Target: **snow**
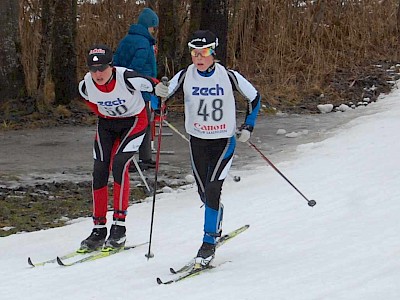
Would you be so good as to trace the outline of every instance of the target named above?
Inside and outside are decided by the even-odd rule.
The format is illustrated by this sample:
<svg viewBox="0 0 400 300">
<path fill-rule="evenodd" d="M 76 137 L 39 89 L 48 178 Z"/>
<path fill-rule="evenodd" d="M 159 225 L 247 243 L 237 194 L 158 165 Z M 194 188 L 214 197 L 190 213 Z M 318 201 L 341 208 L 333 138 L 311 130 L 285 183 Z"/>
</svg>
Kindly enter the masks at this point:
<svg viewBox="0 0 400 300">
<path fill-rule="evenodd" d="M 283 135 L 287 133 L 285 129 L 278 129 L 276 133 L 278 135 Z"/>
<path fill-rule="evenodd" d="M 296 138 L 302 135 L 306 135 L 308 134 L 308 130 L 303 130 L 300 132 L 293 132 L 285 134 L 286 137 L 291 138 Z M 280 134 L 280 132 L 277 132 L 277 134 Z"/>
<path fill-rule="evenodd" d="M 343 112 L 347 111 L 351 109 L 348 105 L 344 104 L 342 104 L 336 108 L 338 109 L 336 110 Z"/>
<path fill-rule="evenodd" d="M 317 105 L 317 107 L 321 113 L 327 113 L 331 112 L 333 108 L 333 104 L 321 104 Z"/>
<path fill-rule="evenodd" d="M 400 144 L 399 140 L 400 120 L 400 90 L 394 91 L 365 108 L 365 114 L 338 128 L 335 133 L 325 140 L 299 146 L 295 155 L 276 164 L 280 171 L 308 197 L 318 202 L 312 209 L 299 194 L 262 159 L 250 162 L 255 167 L 244 170 L 232 170 L 232 175 L 241 177 L 240 182 L 234 182 L 229 176 L 223 188 L 223 202 L 225 206 L 224 233 L 246 224 L 251 224 L 248 230 L 218 249 L 215 263 L 228 262 L 205 274 L 168 286 L 158 286 L 155 278 L 170 279 L 169 267 L 179 267 L 194 255 L 201 243 L 203 214 L 194 184 L 168 193 L 157 195 L 152 250 L 155 256 L 147 261 L 147 245 L 96 261 L 65 268 L 52 264 L 31 269 L 26 262 L 29 255 L 33 261 L 40 261 L 64 254 L 79 246 L 80 241 L 90 233 L 92 225 L 90 218 L 80 218 L 61 228 L 13 235 L 0 239 L 0 276 L 1 280 L 0 299 L 75 299 L 178 299 L 273 299 L 308 300 L 312 299 L 337 300 L 374 300 L 378 299 L 393 300 L 400 298 L 400 224 L 399 220 L 400 204 Z M 130 207 L 127 222 L 128 244 L 148 241 L 152 205 L 150 197 L 148 202 Z M 246 151 L 255 151 L 249 147 Z"/>
</svg>

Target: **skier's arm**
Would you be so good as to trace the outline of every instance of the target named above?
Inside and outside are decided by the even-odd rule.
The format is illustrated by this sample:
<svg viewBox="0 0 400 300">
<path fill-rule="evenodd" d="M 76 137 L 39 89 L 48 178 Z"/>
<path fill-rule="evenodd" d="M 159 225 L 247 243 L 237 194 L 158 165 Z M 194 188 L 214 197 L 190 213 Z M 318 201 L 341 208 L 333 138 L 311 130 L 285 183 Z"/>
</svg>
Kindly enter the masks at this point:
<svg viewBox="0 0 400 300">
<path fill-rule="evenodd" d="M 140 75 L 138 72 L 129 69 L 124 72 L 124 77 L 125 83 L 127 88 L 132 92 L 135 90 L 146 92 L 152 92 L 154 91 L 154 87 L 157 81 L 157 80 L 147 76 Z"/>
<path fill-rule="evenodd" d="M 245 119 L 244 123 L 241 127 L 245 126 L 247 130 L 252 131 L 255 125 L 256 120 L 261 104 L 261 96 L 252 84 L 239 73 L 237 71 L 229 70 L 228 73 L 233 86 L 233 89 L 237 91 L 243 95 L 246 99 L 248 101 Z"/>
<path fill-rule="evenodd" d="M 165 99 L 165 102 L 169 100 L 178 90 L 182 88 L 183 83 L 186 73 L 187 68 L 181 70 L 168 82 L 166 86 L 165 85 L 165 84 L 161 82 L 155 87 L 155 91 L 156 95 Z"/>
<path fill-rule="evenodd" d="M 83 79 L 79 84 L 79 87 L 78 87 L 80 95 L 82 96 L 85 101 L 85 103 L 92 112 L 99 116 L 104 118 L 105 116 L 99 112 L 97 104 L 90 102 L 89 99 L 87 92 L 86 85 Z"/>
<path fill-rule="evenodd" d="M 181 70 L 176 74 L 174 75 L 168 83 L 168 91 L 169 93 L 167 97 L 166 96 L 166 101 L 170 99 L 179 89 L 182 89 L 184 79 L 186 74 L 187 68 Z"/>
</svg>

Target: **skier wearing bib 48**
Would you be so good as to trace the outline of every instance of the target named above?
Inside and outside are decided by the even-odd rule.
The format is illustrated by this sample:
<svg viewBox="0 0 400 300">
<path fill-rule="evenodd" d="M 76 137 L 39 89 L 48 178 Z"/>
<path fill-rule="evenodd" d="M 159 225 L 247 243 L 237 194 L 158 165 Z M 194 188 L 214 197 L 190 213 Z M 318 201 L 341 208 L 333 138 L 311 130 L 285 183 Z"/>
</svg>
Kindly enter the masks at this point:
<svg viewBox="0 0 400 300">
<path fill-rule="evenodd" d="M 90 48 L 87 58 L 87 64 L 89 71 L 79 85 L 79 91 L 86 103 L 98 117 L 97 128 L 93 150 L 94 159 L 92 189 L 93 203 L 93 215 L 94 227 L 90 236 L 81 242 L 80 252 L 91 252 L 105 246 L 103 250 L 120 248 L 125 245 L 126 235 L 125 220 L 127 212 L 129 195 L 129 177 L 128 168 L 144 137 L 148 121 L 145 105 L 141 92 L 153 92 L 155 84 L 150 77 L 142 76 L 136 72 L 122 67 L 113 67 L 113 52 L 108 46 L 99 44 Z M 108 180 L 111 171 L 114 179 L 113 188 L 113 221 L 107 241 L 106 217 L 108 202 Z"/>
<path fill-rule="evenodd" d="M 184 98 L 185 122 L 185 128 L 190 137 L 190 147 L 191 163 L 201 201 L 205 205 L 203 242 L 195 259 L 195 267 L 202 268 L 207 267 L 215 256 L 215 245 L 222 231 L 223 206 L 220 200 L 222 187 L 231 165 L 236 144 L 236 139 L 241 142 L 247 142 L 253 130 L 260 106 L 261 98 L 254 86 L 239 73 L 233 70 L 227 69 L 216 60 L 216 49 L 219 41 L 213 32 L 206 30 L 199 30 L 194 33 L 188 45 L 192 58 L 192 64 L 178 72 L 169 82 L 168 87 L 160 83 L 156 86 L 156 93 L 168 101 L 179 89 L 183 90 Z M 240 127 L 236 129 L 236 111 L 234 91 L 241 93 L 248 102 L 247 110 L 244 122 Z"/>
</svg>

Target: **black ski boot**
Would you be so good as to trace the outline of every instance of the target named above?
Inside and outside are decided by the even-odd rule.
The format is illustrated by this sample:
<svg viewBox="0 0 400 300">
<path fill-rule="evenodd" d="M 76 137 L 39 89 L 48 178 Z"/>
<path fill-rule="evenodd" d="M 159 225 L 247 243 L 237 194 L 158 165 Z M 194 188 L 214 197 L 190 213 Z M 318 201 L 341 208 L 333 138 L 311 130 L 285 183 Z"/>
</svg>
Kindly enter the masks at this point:
<svg viewBox="0 0 400 300">
<path fill-rule="evenodd" d="M 126 238 L 126 227 L 121 225 L 117 225 L 113 224 L 111 227 L 109 236 L 105 243 L 105 245 L 103 249 L 103 251 L 109 251 L 115 249 L 121 248 L 125 246 Z"/>
<path fill-rule="evenodd" d="M 194 269 L 201 269 L 209 267 L 210 263 L 214 259 L 215 255 L 215 244 L 212 244 L 204 242 L 203 243 L 200 248 L 195 259 Z"/>
<path fill-rule="evenodd" d="M 139 164 L 138 162 L 140 168 L 142 169 L 140 170 L 154 169 L 156 166 L 156 162 L 151 159 L 147 160 L 139 160 Z"/>
<path fill-rule="evenodd" d="M 81 244 L 80 248 L 78 252 L 82 253 L 95 251 L 98 250 L 103 246 L 105 239 L 107 235 L 107 228 L 105 227 L 97 227 L 93 228 L 92 232 L 89 237 L 82 241 Z"/>
</svg>

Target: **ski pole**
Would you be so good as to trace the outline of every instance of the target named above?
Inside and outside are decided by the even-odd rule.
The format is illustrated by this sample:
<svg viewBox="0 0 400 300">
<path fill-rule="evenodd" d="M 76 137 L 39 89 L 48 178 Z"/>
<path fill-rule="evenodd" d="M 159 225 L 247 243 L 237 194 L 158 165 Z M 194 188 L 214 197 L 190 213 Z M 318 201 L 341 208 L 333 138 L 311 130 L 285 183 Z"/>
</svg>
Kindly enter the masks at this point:
<svg viewBox="0 0 400 300">
<path fill-rule="evenodd" d="M 164 104 L 165 98 L 161 98 L 160 111 L 160 116 L 158 132 L 158 139 L 156 157 L 155 175 L 154 180 L 153 199 L 152 203 L 151 222 L 149 240 L 149 245 L 147 254 L 144 256 L 146 256 L 148 260 L 154 257 L 154 254 L 151 252 L 152 238 L 154 219 L 155 208 L 155 204 L 157 188 L 157 184 L 159 165 L 161 148 L 162 126 L 164 111 Z M 164 76 L 165 77 L 162 77 L 161 81 L 164 85 L 168 85 L 168 78 Z"/>
<path fill-rule="evenodd" d="M 141 170 L 135 157 L 134 158 L 134 155 L 132 160 L 141 178 L 147 189 L 150 194 L 151 192 L 151 190 L 142 172 L 142 170 Z"/>
<path fill-rule="evenodd" d="M 175 127 L 172 124 L 165 120 L 163 120 L 164 124 L 165 124 L 171 129 L 175 132 L 186 141 L 189 142 L 189 139 L 183 134 Z"/>
<path fill-rule="evenodd" d="M 299 193 L 308 203 L 309 206 L 312 207 L 316 205 L 316 201 L 314 200 L 310 200 L 305 196 L 300 191 L 295 185 L 290 182 L 288 178 L 283 175 L 283 174 L 260 150 L 250 141 L 248 141 L 247 144 L 257 152 L 258 152 L 263 159 L 280 175 Z"/>
<path fill-rule="evenodd" d="M 174 126 L 170 123 L 168 121 L 164 120 L 163 122 L 172 130 L 175 132 L 187 142 L 189 143 L 189 139 L 183 134 Z M 231 177 L 232 177 L 235 182 L 239 182 L 241 179 L 241 177 L 239 176 L 234 176 L 229 173 L 227 174 Z"/>
</svg>

